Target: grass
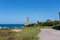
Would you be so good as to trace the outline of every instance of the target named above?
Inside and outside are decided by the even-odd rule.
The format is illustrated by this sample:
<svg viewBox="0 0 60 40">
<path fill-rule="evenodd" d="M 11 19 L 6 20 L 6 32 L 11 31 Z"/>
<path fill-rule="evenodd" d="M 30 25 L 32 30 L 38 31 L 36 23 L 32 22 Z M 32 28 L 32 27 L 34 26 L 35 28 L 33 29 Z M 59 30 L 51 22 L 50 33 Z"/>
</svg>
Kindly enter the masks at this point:
<svg viewBox="0 0 60 40">
<path fill-rule="evenodd" d="M 54 26 L 41 26 L 41 28 L 48 28 L 52 29 Z"/>
<path fill-rule="evenodd" d="M 0 40 L 8 40 L 6 39 L 10 37 L 10 36 L 14 38 L 14 40 L 38 40 L 38 36 L 37 36 L 40 31 L 40 27 L 27 27 L 23 28 L 20 28 L 23 30 L 20 32 L 11 32 L 11 29 L 9 29 L 5 31 L 3 30 L 5 32 L 1 32 L 2 30 L 1 28 L 0 32 Z"/>
</svg>

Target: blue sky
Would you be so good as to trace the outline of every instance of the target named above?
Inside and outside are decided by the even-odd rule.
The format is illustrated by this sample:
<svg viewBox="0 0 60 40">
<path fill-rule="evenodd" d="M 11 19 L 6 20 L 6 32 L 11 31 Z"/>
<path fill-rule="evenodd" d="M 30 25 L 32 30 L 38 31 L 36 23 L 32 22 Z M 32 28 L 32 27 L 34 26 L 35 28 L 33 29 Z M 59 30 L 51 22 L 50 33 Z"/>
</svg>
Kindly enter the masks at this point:
<svg viewBox="0 0 60 40">
<path fill-rule="evenodd" d="M 58 13 L 60 10 L 60 0 L 0 0 L 0 24 L 24 24 L 26 21 L 26 17 L 29 17 L 30 19 L 30 23 L 33 23 L 37 21 L 37 20 L 41 20 L 44 21 L 48 19 L 57 20 L 58 20 Z"/>
</svg>

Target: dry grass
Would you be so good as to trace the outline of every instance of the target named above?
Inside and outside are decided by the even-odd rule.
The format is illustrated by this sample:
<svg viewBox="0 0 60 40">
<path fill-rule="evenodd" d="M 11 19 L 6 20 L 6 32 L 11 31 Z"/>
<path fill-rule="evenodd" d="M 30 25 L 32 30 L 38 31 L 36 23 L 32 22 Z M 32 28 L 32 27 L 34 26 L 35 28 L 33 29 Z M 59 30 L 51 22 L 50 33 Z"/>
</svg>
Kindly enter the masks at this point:
<svg viewBox="0 0 60 40">
<path fill-rule="evenodd" d="M 12 39 L 11 40 L 14 39 L 14 40 L 38 40 L 37 34 L 40 32 L 40 27 L 25 27 L 25 28 L 22 28 L 22 31 L 21 32 L 11 32 L 11 29 L 8 29 L 5 32 L 1 32 L 2 31 L 2 29 L 0 31 L 1 32 L 0 34 L 0 40 L 6 40 L 11 37 Z M 13 37 L 13 38 L 12 38 Z"/>
</svg>

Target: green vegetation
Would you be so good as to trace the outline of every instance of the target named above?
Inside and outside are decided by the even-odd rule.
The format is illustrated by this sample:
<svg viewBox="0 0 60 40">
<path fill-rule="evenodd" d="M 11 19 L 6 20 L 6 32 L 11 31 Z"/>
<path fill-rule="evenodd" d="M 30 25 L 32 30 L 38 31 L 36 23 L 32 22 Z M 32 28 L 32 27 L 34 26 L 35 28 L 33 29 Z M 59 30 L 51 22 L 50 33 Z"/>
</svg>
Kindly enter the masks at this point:
<svg viewBox="0 0 60 40">
<path fill-rule="evenodd" d="M 53 26 L 59 24 L 59 22 L 41 22 L 40 21 L 39 26 Z"/>
<path fill-rule="evenodd" d="M 38 20 L 37 24 L 33 23 L 34 24 L 27 25 L 23 28 L 20 29 L 23 31 L 19 32 L 14 32 L 10 31 L 13 29 L 0 29 L 0 40 L 38 40 L 38 36 L 37 36 L 40 31 L 40 28 L 51 28 L 55 25 L 59 24 L 60 22 L 58 21 L 52 21 L 48 20 L 45 22 L 39 22 Z"/>
<path fill-rule="evenodd" d="M 58 24 L 60 24 L 60 21 L 56 21 L 55 19 L 55 21 L 51 21 L 50 19 L 46 20 L 45 22 L 41 22 L 37 21 L 37 24 L 35 23 L 28 25 L 24 26 L 27 27 L 35 27 L 39 26 L 42 27 L 40 26 L 45 27 L 47 26 L 48 27 L 52 27 Z"/>
<path fill-rule="evenodd" d="M 38 40 L 38 36 L 37 35 L 40 31 L 40 27 L 24 27 L 26 28 L 21 28 L 22 31 L 20 32 L 12 32 L 11 29 L 6 29 L 8 30 L 4 29 L 5 30 L 1 29 L 0 30 L 0 40 Z M 10 38 L 9 39 L 9 37 L 10 37 Z"/>
</svg>

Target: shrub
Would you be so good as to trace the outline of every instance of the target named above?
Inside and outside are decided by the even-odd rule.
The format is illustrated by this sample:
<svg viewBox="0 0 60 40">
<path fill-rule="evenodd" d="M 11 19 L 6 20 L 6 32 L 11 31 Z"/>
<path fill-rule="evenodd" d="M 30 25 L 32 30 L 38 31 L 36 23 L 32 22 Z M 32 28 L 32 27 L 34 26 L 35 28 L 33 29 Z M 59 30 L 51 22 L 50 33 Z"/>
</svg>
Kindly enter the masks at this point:
<svg viewBox="0 0 60 40">
<path fill-rule="evenodd" d="M 35 25 L 36 24 L 28 24 L 30 25 L 25 25 L 25 27 L 31 27 Z"/>
<path fill-rule="evenodd" d="M 43 26 L 53 26 L 54 24 L 54 22 L 45 22 L 44 21 Z"/>
</svg>

